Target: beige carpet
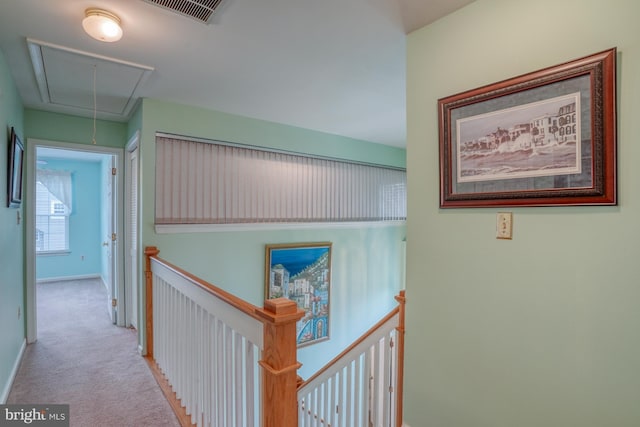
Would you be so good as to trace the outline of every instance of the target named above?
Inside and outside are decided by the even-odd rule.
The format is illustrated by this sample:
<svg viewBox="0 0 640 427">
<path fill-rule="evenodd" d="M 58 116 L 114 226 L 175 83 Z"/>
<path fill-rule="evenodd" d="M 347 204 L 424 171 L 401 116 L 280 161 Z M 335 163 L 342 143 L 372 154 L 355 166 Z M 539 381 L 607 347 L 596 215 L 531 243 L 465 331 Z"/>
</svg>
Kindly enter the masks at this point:
<svg viewBox="0 0 640 427">
<path fill-rule="evenodd" d="M 70 425 L 74 427 L 179 426 L 178 422 L 143 358 L 137 352 L 136 331 L 112 325 L 108 315 L 106 291 L 99 280 L 84 280 L 39 284 L 37 288 L 38 304 L 38 341 L 28 346 L 7 403 L 34 404 L 70 404 Z"/>
</svg>

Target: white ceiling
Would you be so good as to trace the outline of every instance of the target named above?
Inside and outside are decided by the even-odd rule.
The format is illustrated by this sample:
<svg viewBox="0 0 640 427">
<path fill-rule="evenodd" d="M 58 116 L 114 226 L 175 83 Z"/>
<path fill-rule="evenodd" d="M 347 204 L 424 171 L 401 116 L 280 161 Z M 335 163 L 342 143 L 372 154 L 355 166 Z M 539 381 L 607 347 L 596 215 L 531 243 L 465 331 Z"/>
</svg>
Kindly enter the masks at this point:
<svg viewBox="0 0 640 427">
<path fill-rule="evenodd" d="M 99 56 L 107 65 L 96 65 L 96 105 L 99 118 L 126 121 L 132 108 L 108 112 L 108 105 L 125 105 L 139 96 L 177 102 L 399 147 L 405 146 L 406 131 L 405 98 L 406 34 L 464 6 L 474 0 L 224 0 L 209 26 L 139 0 L 0 0 L 0 46 L 6 57 L 24 104 L 28 107 L 93 117 L 93 86 L 93 62 Z M 121 41 L 114 43 L 99 42 L 86 35 L 81 26 L 84 10 L 91 7 L 105 8 L 121 17 L 124 35 Z M 40 78 L 41 93 L 29 52 L 27 38 L 41 42 L 63 55 L 50 58 L 52 64 Z M 122 64 L 132 64 L 151 71 L 136 83 L 124 80 L 117 73 Z M 74 99 L 85 106 L 79 108 L 69 106 Z M 70 52 L 85 59 L 76 61 L 69 57 Z M 52 97 L 65 102 L 48 102 Z"/>
</svg>

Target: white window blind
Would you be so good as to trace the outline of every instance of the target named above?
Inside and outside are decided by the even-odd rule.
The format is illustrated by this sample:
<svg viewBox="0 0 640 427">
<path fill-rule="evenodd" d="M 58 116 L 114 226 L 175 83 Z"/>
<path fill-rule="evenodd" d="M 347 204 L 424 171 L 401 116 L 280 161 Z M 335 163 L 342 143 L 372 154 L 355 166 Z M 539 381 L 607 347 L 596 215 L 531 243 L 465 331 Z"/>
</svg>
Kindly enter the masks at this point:
<svg viewBox="0 0 640 427">
<path fill-rule="evenodd" d="M 156 135 L 156 224 L 215 224 L 270 223 L 350 222 L 359 221 L 390 221 L 406 219 L 406 171 L 393 168 L 285 153 L 214 142 L 207 142 Z"/>
<path fill-rule="evenodd" d="M 62 171 L 50 171 L 36 170 L 36 219 L 35 244 L 37 253 L 63 251 L 69 251 L 69 216 L 71 212 L 72 199 L 71 192 L 71 173 Z"/>
</svg>

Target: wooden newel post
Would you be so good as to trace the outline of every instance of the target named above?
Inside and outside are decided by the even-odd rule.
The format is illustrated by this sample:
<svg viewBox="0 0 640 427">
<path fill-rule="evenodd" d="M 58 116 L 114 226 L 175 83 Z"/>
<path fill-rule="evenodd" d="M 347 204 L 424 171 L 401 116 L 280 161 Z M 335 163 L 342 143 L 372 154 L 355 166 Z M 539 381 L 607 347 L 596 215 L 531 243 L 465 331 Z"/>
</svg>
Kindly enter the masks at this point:
<svg viewBox="0 0 640 427">
<path fill-rule="evenodd" d="M 145 278 L 146 324 L 146 356 L 152 358 L 153 358 L 153 283 L 151 268 L 151 257 L 154 257 L 158 255 L 160 251 L 154 246 L 147 246 L 144 251 L 145 257 Z"/>
<path fill-rule="evenodd" d="M 295 302 L 285 298 L 278 298 L 264 301 L 264 308 L 256 311 L 263 320 L 264 326 L 264 346 L 262 359 L 259 363 L 262 368 L 262 383 L 263 391 L 262 395 L 263 427 L 298 427 L 297 396 L 297 370 L 301 365 L 297 360 L 296 323 L 305 313 L 297 307 Z"/>
<path fill-rule="evenodd" d="M 397 330 L 397 353 L 398 357 L 397 368 L 396 401 L 396 409 L 397 413 L 396 418 L 396 427 L 401 427 L 403 424 L 403 388 L 404 366 L 404 353 L 405 323 L 406 303 L 405 290 L 401 290 L 399 294 L 395 298 L 399 305 L 399 318 Z"/>
</svg>

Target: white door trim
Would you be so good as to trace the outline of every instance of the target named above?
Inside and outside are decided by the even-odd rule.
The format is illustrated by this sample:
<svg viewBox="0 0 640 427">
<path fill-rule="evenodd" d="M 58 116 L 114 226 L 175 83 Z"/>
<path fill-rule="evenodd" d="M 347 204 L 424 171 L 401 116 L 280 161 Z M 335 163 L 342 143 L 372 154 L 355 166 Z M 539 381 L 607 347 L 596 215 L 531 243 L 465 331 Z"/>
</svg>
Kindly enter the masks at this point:
<svg viewBox="0 0 640 427">
<path fill-rule="evenodd" d="M 118 169 L 116 156 L 110 156 L 108 161 L 107 168 L 101 171 L 106 174 L 107 187 L 102 189 L 103 197 L 103 203 L 102 222 L 101 227 L 104 231 L 102 237 L 107 245 L 102 247 L 103 251 L 103 262 L 106 258 L 106 268 L 103 264 L 103 275 L 106 271 L 108 276 L 106 285 L 109 293 L 108 308 L 112 322 L 119 325 L 118 317 L 125 317 L 126 296 L 119 290 L 117 276 L 117 269 L 118 263 L 117 252 L 123 238 L 121 233 L 117 233 L 117 227 L 118 221 L 116 212 L 120 205 L 116 197 L 117 179 L 117 173 L 123 174 L 122 169 Z M 120 303 L 115 305 L 112 303 L 114 299 L 121 300 Z M 109 206 L 109 209 L 105 211 L 104 206 Z M 116 233 L 116 239 L 113 238 L 113 233 Z M 116 171 L 115 175 L 113 172 L 114 168 Z"/>
<path fill-rule="evenodd" d="M 45 147 L 100 153 L 115 156 L 118 170 L 123 171 L 123 150 L 118 148 L 28 138 L 26 150 L 26 162 L 25 175 L 26 179 L 25 196 L 25 225 L 26 239 L 25 243 L 26 263 L 26 303 L 25 312 L 27 327 L 27 342 L 32 343 L 36 341 L 37 337 L 36 288 L 35 254 L 35 212 L 34 208 L 35 194 L 36 148 Z M 123 262 L 124 255 L 122 245 L 118 245 L 114 259 L 116 264 L 116 275 L 115 280 L 118 291 L 119 298 L 124 297 Z M 119 206 L 122 206 L 121 202 L 123 195 L 124 182 L 122 173 L 118 173 L 116 183 L 115 196 Z M 117 218 L 117 236 L 123 236 L 123 211 L 114 212 Z M 118 325 L 124 326 L 124 316 L 118 316 Z M 124 301 L 118 301 L 118 305 L 124 304 Z"/>
<path fill-rule="evenodd" d="M 126 319 L 125 323 L 127 327 L 134 326 L 139 329 L 141 324 L 139 317 L 140 309 L 140 278 L 139 269 L 133 268 L 130 249 L 134 246 L 139 248 L 139 225 L 140 221 L 139 214 L 139 199 L 137 204 L 138 208 L 135 233 L 133 232 L 129 214 L 131 213 L 132 180 L 135 179 L 139 184 L 139 150 L 136 156 L 138 175 L 134 177 L 131 170 L 131 162 L 132 154 L 139 148 L 139 131 L 136 132 L 128 142 L 125 149 L 125 175 L 124 220 L 125 231 L 123 241 L 125 264 L 124 274 L 125 274 L 126 309 L 125 313 Z M 130 241 L 132 235 L 138 236 L 138 241 L 135 245 Z M 141 265 L 136 253 L 135 260 L 136 266 Z M 137 277 L 133 277 L 134 271 L 138 272 Z M 137 193 L 135 197 L 139 198 Z"/>
</svg>

